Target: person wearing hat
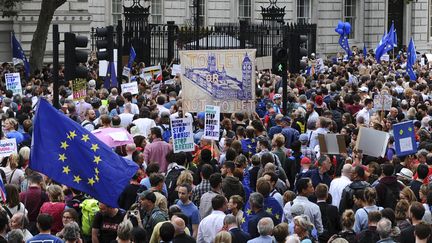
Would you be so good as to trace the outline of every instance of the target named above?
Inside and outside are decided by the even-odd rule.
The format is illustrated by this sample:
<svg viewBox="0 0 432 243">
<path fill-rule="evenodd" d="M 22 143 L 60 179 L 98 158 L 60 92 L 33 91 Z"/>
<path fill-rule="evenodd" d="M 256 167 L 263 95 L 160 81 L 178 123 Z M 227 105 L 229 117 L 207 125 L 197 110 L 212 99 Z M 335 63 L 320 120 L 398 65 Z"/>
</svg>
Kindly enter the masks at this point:
<svg viewBox="0 0 432 243">
<path fill-rule="evenodd" d="M 398 173 L 396 173 L 397 178 L 400 183 L 406 186 L 408 186 L 411 182 L 413 179 L 413 173 L 410 169 L 406 168 L 402 168 L 400 172 Z"/>
<path fill-rule="evenodd" d="M 143 217 L 142 222 L 143 227 L 151 236 L 153 229 L 157 223 L 161 222 L 166 221 L 168 220 L 168 216 L 166 212 L 163 212 L 160 208 L 156 206 L 156 196 L 154 192 L 149 190 L 147 190 L 140 193 L 138 193 L 139 201 L 141 208 L 145 212 L 142 212 Z"/>
<path fill-rule="evenodd" d="M 282 97 L 282 95 L 280 94 L 275 94 L 273 97 L 273 103 L 274 101 L 273 108 L 275 110 L 276 114 L 281 114 Z"/>
<path fill-rule="evenodd" d="M 290 127 L 291 123 L 291 119 L 287 116 L 285 116 L 281 118 L 282 122 L 281 121 L 282 131 L 282 135 L 284 135 L 285 139 L 285 146 L 286 148 L 290 148 L 293 142 L 298 140 L 300 134 L 299 133 L 297 130 Z"/>
<path fill-rule="evenodd" d="M 313 134 L 314 133 L 309 133 L 309 135 L 305 133 L 299 136 L 299 140 L 301 144 L 301 152 L 303 156 L 308 157 L 311 161 L 312 163 L 315 162 L 316 158 L 316 153 L 310 148 L 308 146 L 310 139 L 310 138 Z"/>
<path fill-rule="evenodd" d="M 328 187 L 330 184 L 332 179 L 331 178 L 327 173 L 330 169 L 332 165 L 332 163 L 329 156 L 326 155 L 322 155 L 318 158 L 317 163 L 317 168 L 310 170 L 309 170 L 305 173 L 303 173 L 301 177 L 306 177 L 311 178 L 313 186 L 315 187 L 320 183 L 326 184 Z"/>
</svg>

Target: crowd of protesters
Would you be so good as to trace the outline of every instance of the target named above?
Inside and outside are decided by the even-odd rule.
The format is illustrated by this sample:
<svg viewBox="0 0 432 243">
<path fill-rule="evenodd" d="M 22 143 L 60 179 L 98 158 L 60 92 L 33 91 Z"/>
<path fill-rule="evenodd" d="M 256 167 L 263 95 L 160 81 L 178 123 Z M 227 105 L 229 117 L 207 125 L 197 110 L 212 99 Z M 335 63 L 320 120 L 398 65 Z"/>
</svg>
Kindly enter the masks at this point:
<svg viewBox="0 0 432 243">
<path fill-rule="evenodd" d="M 288 75 L 288 108 L 282 108 L 282 80 L 268 71 L 259 71 L 256 75 L 256 109 L 230 114 L 222 114 L 219 141 L 204 139 L 204 112 L 192 113 L 182 108 L 182 90 L 180 73 L 172 77 L 170 67 L 165 67 L 162 81 L 153 78 L 146 80 L 139 76 L 144 63 L 136 63 L 132 69 L 130 80 L 138 83 L 139 94 L 123 93 L 117 88 L 104 89 L 104 80 L 98 76 L 97 61 L 88 61 L 89 72 L 86 98 L 73 102 L 71 84 L 63 80 L 63 70 L 59 70 L 61 112 L 89 131 L 114 127 L 125 127 L 133 137 L 134 143 L 113 148 L 120 155 L 137 163 L 140 167 L 118 200 L 120 208 L 112 208 L 74 189 L 60 184 L 29 168 L 33 116 L 38 97 L 44 97 L 52 101 L 53 79 L 50 66 L 33 73 L 28 81 L 22 76 L 23 95 L 15 95 L 5 88 L 4 73 L 23 71 L 7 63 L 1 65 L 1 104 L 2 138 L 15 138 L 19 147 L 18 152 L 2 159 L 0 174 L 5 187 L 6 198 L 0 211 L 0 242 L 152 242 L 244 243 L 297 242 L 393 242 L 410 243 L 431 241 L 432 205 L 432 188 L 429 183 L 432 178 L 432 81 L 432 76 L 427 65 L 415 64 L 418 80 L 411 80 L 405 71 L 406 53 L 401 52 L 389 62 L 377 63 L 372 54 L 365 55 L 354 50 L 354 57 L 349 60 L 333 59 L 324 60 L 323 66 L 317 70 L 313 56 L 306 62 L 308 73 Z M 363 154 L 355 147 L 360 127 L 368 127 L 391 134 L 385 156 L 377 158 Z M 193 120 L 195 152 L 173 153 L 169 119 L 184 117 Z M 398 157 L 395 149 L 392 126 L 402 121 L 413 121 L 418 148 L 417 154 Z M 336 154 L 320 153 L 318 134 L 335 133 L 344 135 L 348 153 Z M 393 101 L 390 111 L 374 110 L 373 98 L 376 94 L 391 94 Z M 151 95 L 152 85 L 161 82 L 161 88 L 157 95 Z"/>
</svg>

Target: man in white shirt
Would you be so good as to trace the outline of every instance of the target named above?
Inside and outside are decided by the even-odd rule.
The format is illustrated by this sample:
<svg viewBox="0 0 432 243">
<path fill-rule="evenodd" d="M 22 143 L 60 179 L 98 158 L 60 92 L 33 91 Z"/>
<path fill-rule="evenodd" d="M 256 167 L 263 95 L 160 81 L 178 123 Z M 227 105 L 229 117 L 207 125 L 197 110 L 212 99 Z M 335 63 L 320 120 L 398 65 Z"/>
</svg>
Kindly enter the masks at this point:
<svg viewBox="0 0 432 243">
<path fill-rule="evenodd" d="M 357 115 L 356 119 L 359 119 L 357 118 L 361 117 L 364 119 L 364 123 L 366 127 L 369 127 L 370 125 L 370 112 L 373 107 L 373 100 L 368 98 L 369 99 L 365 99 L 364 104 L 364 108 L 357 113 Z"/>
<path fill-rule="evenodd" d="M 341 177 L 333 179 L 330 185 L 329 191 L 329 195 L 330 193 L 332 197 L 332 205 L 337 206 L 335 207 L 339 208 L 339 206 L 344 188 L 350 184 L 351 184 L 351 180 L 352 166 L 351 164 L 345 164 L 342 169 L 342 173 Z"/>
<path fill-rule="evenodd" d="M 140 118 L 133 121 L 132 123 L 136 125 L 139 129 L 140 133 L 141 134 L 147 138 L 150 133 L 150 129 L 157 126 L 154 120 L 149 118 L 150 116 L 150 111 L 148 107 L 142 107 L 139 115 Z"/>
<path fill-rule="evenodd" d="M 159 115 L 160 117 L 163 112 L 167 112 L 170 113 L 170 110 L 166 108 L 165 108 L 164 104 L 166 103 L 166 97 L 163 95 L 159 95 L 156 100 L 157 104 L 157 108 L 159 111 Z"/>
<path fill-rule="evenodd" d="M 216 234 L 222 230 L 223 226 L 223 222 L 226 215 L 224 213 L 227 209 L 227 201 L 225 197 L 221 195 L 216 195 L 212 200 L 212 206 L 213 210 L 211 214 L 204 218 L 200 223 L 198 229 L 197 242 L 204 243 L 211 243 L 214 241 Z"/>
<path fill-rule="evenodd" d="M 318 138 L 319 134 L 325 134 L 329 133 L 329 127 L 332 121 L 329 119 L 325 117 L 319 117 L 316 121 L 316 125 L 317 129 L 312 133 L 309 145 L 310 148 L 314 150 L 315 146 L 319 145 L 319 141 Z"/>
<path fill-rule="evenodd" d="M 124 112 L 118 115 L 120 117 L 121 121 L 120 126 L 126 128 L 127 128 L 130 123 L 132 123 L 134 115 L 134 114 L 131 113 L 131 108 L 132 108 L 130 103 L 126 103 L 124 106 Z"/>
</svg>

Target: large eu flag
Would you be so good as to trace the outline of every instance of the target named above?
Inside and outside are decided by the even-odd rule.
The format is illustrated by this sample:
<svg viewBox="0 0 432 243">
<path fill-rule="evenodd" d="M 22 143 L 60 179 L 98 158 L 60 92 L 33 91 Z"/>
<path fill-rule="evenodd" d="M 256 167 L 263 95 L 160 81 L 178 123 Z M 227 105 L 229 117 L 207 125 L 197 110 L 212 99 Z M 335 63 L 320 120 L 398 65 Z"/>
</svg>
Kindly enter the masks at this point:
<svg viewBox="0 0 432 243">
<path fill-rule="evenodd" d="M 277 222 L 280 223 L 282 219 L 283 213 L 283 209 L 276 199 L 271 196 L 268 196 L 264 198 L 264 205 L 263 210 L 264 210 L 273 216 L 274 216 Z M 245 209 L 241 224 L 241 228 L 246 232 L 248 232 L 248 227 L 249 221 L 255 214 L 252 210 L 248 201 L 245 206 Z"/>
<path fill-rule="evenodd" d="M 417 145 L 416 141 L 415 136 L 414 126 L 412 121 L 408 121 L 406 122 L 399 123 L 393 125 L 393 130 L 395 143 L 395 147 L 396 155 L 399 156 L 403 156 L 407 155 L 414 154 L 417 152 Z"/>
<path fill-rule="evenodd" d="M 92 196 L 96 199 L 112 207 L 118 207 L 118 198 L 139 167 L 133 162 L 125 159 L 115 153 L 106 145 L 77 123 L 67 117 L 52 106 L 44 99 L 40 99 L 37 108 L 34 123 L 33 137 L 31 149 L 31 153 L 30 168 L 46 175 L 55 181 L 84 192 Z"/>
</svg>

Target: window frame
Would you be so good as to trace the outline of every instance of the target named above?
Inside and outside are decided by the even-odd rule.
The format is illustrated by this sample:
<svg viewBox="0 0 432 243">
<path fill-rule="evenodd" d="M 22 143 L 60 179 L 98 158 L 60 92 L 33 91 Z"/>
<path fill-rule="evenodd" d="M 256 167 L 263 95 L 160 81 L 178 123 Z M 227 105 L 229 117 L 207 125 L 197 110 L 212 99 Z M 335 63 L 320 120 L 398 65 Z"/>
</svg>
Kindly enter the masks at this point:
<svg viewBox="0 0 432 243">
<path fill-rule="evenodd" d="M 163 24 L 163 0 L 151 0 L 150 12 L 151 16 L 151 23 L 154 24 Z M 154 6 L 159 6 L 159 9 L 152 7 Z M 153 12 L 155 9 L 159 11 L 157 12 Z M 156 21 L 154 20 L 157 19 Z"/>
<path fill-rule="evenodd" d="M 313 0 L 297 0 L 296 3 L 296 8 L 297 14 L 296 19 L 297 23 L 311 23 L 312 14 L 312 8 L 311 1 Z M 307 8 L 307 11 L 304 10 Z"/>
<path fill-rule="evenodd" d="M 246 20 L 251 21 L 252 19 L 252 0 L 238 0 L 238 18 L 242 20 Z M 249 15 L 247 16 L 246 14 L 248 13 Z"/>
<path fill-rule="evenodd" d="M 350 39 L 355 39 L 356 37 L 356 26 L 358 18 L 358 0 L 344 0 L 343 9 L 343 18 L 344 22 L 349 22 L 351 25 L 351 32 L 348 37 Z M 350 15 L 347 14 L 347 8 L 350 8 Z M 349 4 L 347 4 L 348 1 L 351 3 Z"/>
</svg>

